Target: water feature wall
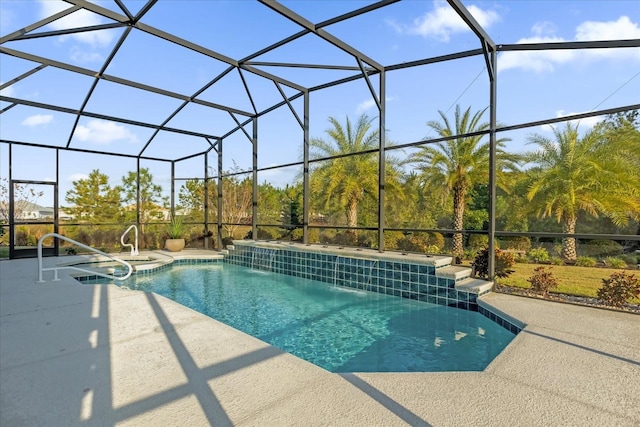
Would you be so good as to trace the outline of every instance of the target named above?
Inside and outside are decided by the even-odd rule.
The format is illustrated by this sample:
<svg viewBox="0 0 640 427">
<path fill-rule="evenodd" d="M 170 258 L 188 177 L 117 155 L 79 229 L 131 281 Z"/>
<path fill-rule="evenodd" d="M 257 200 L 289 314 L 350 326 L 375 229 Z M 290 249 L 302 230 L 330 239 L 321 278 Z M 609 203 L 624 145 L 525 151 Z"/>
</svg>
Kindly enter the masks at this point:
<svg viewBox="0 0 640 427">
<path fill-rule="evenodd" d="M 262 270 L 325 282 L 338 286 L 375 292 L 478 312 L 514 333 L 519 333 L 524 325 L 479 300 L 478 297 L 491 290 L 490 282 L 478 286 L 477 282 L 484 281 L 469 278 L 470 269 L 465 273 L 464 268 L 451 266 L 451 257 L 443 256 L 406 256 L 390 253 L 380 254 L 374 251 L 362 252 L 356 250 L 300 245 L 258 243 L 251 241 L 236 241 L 224 258 L 224 262 Z"/>
<path fill-rule="evenodd" d="M 329 283 L 339 286 L 376 292 L 438 304 L 478 311 L 477 293 L 455 289 L 456 283 L 467 278 L 469 275 L 454 278 L 438 272 L 450 266 L 451 257 L 438 257 L 415 259 L 394 257 L 381 255 L 347 254 L 339 254 L 337 248 L 330 249 L 284 245 L 256 246 L 254 242 L 236 243 L 223 262 L 249 267 L 256 266 L 256 259 L 260 259 L 257 268 L 264 270 L 265 259 L 269 259 L 271 266 L 270 271 Z"/>
</svg>

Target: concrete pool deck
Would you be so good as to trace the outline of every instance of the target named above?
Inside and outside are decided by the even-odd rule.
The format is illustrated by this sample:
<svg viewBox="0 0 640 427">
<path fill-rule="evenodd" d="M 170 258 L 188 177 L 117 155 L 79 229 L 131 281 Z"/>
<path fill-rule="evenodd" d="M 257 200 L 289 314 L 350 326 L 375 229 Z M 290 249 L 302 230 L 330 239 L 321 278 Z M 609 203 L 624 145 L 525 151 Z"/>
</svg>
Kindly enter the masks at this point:
<svg viewBox="0 0 640 427">
<path fill-rule="evenodd" d="M 484 372 L 372 374 L 333 374 L 158 295 L 99 285 L 81 285 L 62 270 L 59 282 L 37 283 L 37 259 L 0 261 L 0 426 L 150 425 L 173 426 L 237 425 L 242 426 L 391 426 L 400 425 L 429 426 L 640 426 L 640 316 L 631 314 L 499 294 L 489 294 L 482 299 L 494 307 L 526 323 L 526 327 Z M 47 266 L 74 258 L 44 258 Z M 189 252 L 204 255 L 213 252 Z"/>
</svg>

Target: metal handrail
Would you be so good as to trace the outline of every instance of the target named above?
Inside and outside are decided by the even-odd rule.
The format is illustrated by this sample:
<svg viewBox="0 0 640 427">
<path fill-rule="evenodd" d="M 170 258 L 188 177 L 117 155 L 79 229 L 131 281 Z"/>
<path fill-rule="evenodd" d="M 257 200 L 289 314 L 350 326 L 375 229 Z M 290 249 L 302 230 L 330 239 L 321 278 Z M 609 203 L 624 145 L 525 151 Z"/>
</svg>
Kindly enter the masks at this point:
<svg viewBox="0 0 640 427">
<path fill-rule="evenodd" d="M 136 225 L 131 225 L 123 234 L 120 239 L 123 246 L 130 246 L 131 248 L 131 256 L 135 256 L 139 255 L 138 248 L 138 229 Z M 124 243 L 124 238 L 132 228 L 135 229 L 135 246 L 129 243 Z"/>
<path fill-rule="evenodd" d="M 133 271 L 133 268 L 131 264 L 117 257 L 88 246 L 57 233 L 49 233 L 44 235 L 39 239 L 37 248 L 38 258 L 39 279 L 37 283 L 44 283 L 42 271 L 54 271 L 54 277 L 53 281 L 58 281 L 58 270 L 66 269 L 70 269 L 110 279 L 122 281 L 130 277 Z M 46 268 L 43 267 L 42 246 L 44 240 L 49 237 L 54 237 L 71 243 L 85 249 L 107 257 L 123 265 L 128 268 L 127 274 L 123 276 L 117 276 L 106 274 L 73 266 L 61 266 Z"/>
</svg>

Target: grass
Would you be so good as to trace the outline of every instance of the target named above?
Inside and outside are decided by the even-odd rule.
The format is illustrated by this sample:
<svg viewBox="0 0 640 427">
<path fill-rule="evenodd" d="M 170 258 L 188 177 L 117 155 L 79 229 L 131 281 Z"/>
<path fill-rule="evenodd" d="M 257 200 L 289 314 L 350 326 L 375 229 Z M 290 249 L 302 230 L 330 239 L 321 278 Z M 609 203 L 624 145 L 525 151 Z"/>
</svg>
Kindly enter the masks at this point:
<svg viewBox="0 0 640 427">
<path fill-rule="evenodd" d="M 602 286 L 602 279 L 607 279 L 611 274 L 622 271 L 619 269 L 585 267 L 573 266 L 555 266 L 551 265 L 551 271 L 558 280 L 559 286 L 553 291 L 565 294 L 587 297 L 597 297 L 597 290 Z M 497 280 L 498 284 L 523 288 L 530 288 L 530 283 L 526 280 L 533 275 L 534 268 L 539 267 L 539 264 L 531 264 L 517 263 L 511 268 L 515 271 L 509 277 Z M 635 274 L 636 277 L 640 277 L 640 273 L 636 270 L 626 270 L 627 274 Z M 640 298 L 633 301 L 640 302 Z"/>
</svg>

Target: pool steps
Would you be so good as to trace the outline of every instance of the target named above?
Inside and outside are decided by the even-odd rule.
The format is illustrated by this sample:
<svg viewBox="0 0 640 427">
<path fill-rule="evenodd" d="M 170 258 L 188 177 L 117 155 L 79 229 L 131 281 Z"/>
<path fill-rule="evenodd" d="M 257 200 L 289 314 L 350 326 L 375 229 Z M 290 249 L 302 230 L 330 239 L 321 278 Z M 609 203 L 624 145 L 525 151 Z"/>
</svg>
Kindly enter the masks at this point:
<svg viewBox="0 0 640 427">
<path fill-rule="evenodd" d="M 211 254 L 203 255 L 194 254 L 187 251 L 183 254 L 178 254 L 174 253 L 171 257 L 160 251 L 152 251 L 153 257 L 147 256 L 129 256 L 123 257 L 126 261 L 132 263 L 134 273 L 150 273 L 171 265 L 177 262 L 194 261 L 203 260 L 201 261 L 224 260 L 224 254 L 212 252 Z M 113 264 L 103 257 L 97 256 L 93 256 L 85 258 L 80 262 L 78 261 L 60 264 L 58 265 L 74 265 L 95 264 L 82 267 L 91 271 L 106 274 L 114 274 L 115 270 Z M 72 273 L 72 276 L 78 278 L 86 278 L 87 273 Z"/>
</svg>

